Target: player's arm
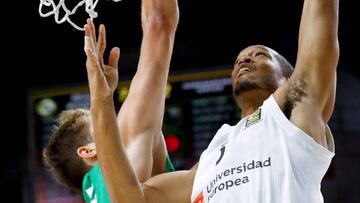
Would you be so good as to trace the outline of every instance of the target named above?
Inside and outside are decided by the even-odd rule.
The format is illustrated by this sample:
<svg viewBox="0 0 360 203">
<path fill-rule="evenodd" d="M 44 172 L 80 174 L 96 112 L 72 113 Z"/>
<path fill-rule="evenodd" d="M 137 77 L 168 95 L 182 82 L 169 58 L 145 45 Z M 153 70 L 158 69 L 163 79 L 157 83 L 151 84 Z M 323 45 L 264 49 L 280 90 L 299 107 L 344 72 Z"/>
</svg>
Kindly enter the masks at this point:
<svg viewBox="0 0 360 203">
<path fill-rule="evenodd" d="M 339 4 L 338 0 L 305 0 L 304 3 L 303 12 L 300 26 L 298 48 L 298 53 L 294 77 L 299 77 L 304 79 L 309 85 L 308 91 L 309 93 L 309 98 L 312 98 L 314 103 L 318 105 L 324 122 L 328 121 L 332 113 L 335 99 L 336 71 L 339 55 L 338 32 L 338 18 Z"/>
<path fill-rule="evenodd" d="M 109 196 L 112 202 L 131 203 L 170 203 L 188 203 L 190 200 L 193 182 L 196 171 L 196 167 L 189 171 L 181 171 L 169 173 L 164 173 L 149 179 L 143 184 L 140 183 L 135 174 L 126 155 L 125 149 L 119 138 L 119 130 L 116 121 L 116 117 L 112 99 L 109 96 L 107 101 L 103 99 L 96 101 L 92 100 L 91 110 L 96 141 L 98 161 L 101 167 L 106 184 Z"/>
<path fill-rule="evenodd" d="M 186 203 L 190 202 L 193 181 L 196 171 L 196 167 L 189 171 L 181 171 L 170 173 L 166 173 L 153 177 L 141 185 L 134 172 L 126 155 L 125 149 L 122 144 L 119 138 L 119 130 L 116 122 L 116 118 L 113 100 L 109 96 L 108 99 L 102 99 L 98 101 L 92 100 L 91 110 L 93 122 L 94 130 L 96 137 L 97 154 L 99 163 L 102 169 L 103 175 L 106 182 L 108 192 L 112 202 L 131 203 L 166 203 L 170 202 L 175 203 Z"/>
<path fill-rule="evenodd" d="M 193 183 L 197 169 L 198 165 L 196 164 L 191 170 L 185 171 L 178 171 L 170 173 L 162 174 L 149 179 L 149 180 L 142 185 L 145 197 L 145 202 L 154 203 L 170 203 L 168 202 L 177 203 L 187 203 L 191 202 L 191 196 Z"/>
<path fill-rule="evenodd" d="M 139 61 L 137 70 L 130 87 L 128 96 L 122 106 L 118 116 L 118 120 L 119 126 L 122 132 L 121 134 L 129 156 L 129 158 L 140 181 L 145 181 L 154 173 L 164 172 L 166 150 L 161 132 L 164 111 L 166 86 L 176 30 L 179 18 L 179 13 L 177 4 L 177 0 L 143 0 L 141 16 L 143 36 Z M 153 157 L 154 153 L 157 156 Z"/>
<path fill-rule="evenodd" d="M 85 26 L 85 49 L 87 57 L 87 62 L 86 64 L 91 97 L 91 108 L 92 120 L 97 150 L 97 157 L 105 179 L 109 195 L 112 202 L 132 202 L 143 203 L 148 202 L 152 203 L 171 202 L 190 202 L 193 181 L 198 166 L 193 167 L 190 171 L 182 171 L 164 174 L 154 177 L 142 184 L 138 180 L 127 156 L 121 139 L 114 106 L 113 95 L 117 85 L 117 80 L 114 79 L 118 73 L 117 69 L 119 56 L 119 48 L 114 48 L 110 53 L 108 65 L 103 64 L 102 55 L 98 55 L 92 38 L 89 24 Z M 105 27 L 100 25 L 100 33 L 104 35 Z"/>
<path fill-rule="evenodd" d="M 338 0 L 305 0 L 304 2 L 300 27 L 298 46 L 298 52 L 295 70 L 283 89 L 288 89 L 301 95 L 301 101 L 297 103 L 291 114 L 290 120 L 299 127 L 315 139 L 321 145 L 326 146 L 324 134 L 324 128 L 332 113 L 335 97 L 336 71 L 339 55 L 338 34 Z"/>
</svg>

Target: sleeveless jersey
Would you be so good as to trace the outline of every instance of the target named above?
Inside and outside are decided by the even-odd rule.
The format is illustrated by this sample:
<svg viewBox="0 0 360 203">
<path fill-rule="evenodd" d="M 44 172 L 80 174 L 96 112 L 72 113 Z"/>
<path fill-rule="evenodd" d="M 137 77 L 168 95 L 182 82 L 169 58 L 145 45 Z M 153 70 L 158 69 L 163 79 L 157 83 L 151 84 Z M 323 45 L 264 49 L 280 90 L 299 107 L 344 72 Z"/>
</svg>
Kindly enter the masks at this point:
<svg viewBox="0 0 360 203">
<path fill-rule="evenodd" d="M 272 94 L 257 111 L 243 119 L 234 126 L 224 125 L 220 128 L 206 150 L 202 153 L 193 185 L 193 189 L 191 197 L 192 203 L 237 203 L 241 202 L 252 203 L 319 203 L 324 201 L 320 189 L 321 181 L 327 170 L 334 155 L 334 143 L 330 130 L 326 126 L 326 134 L 329 150 L 318 144 L 308 135 L 289 121 L 283 113 Z"/>
<path fill-rule="evenodd" d="M 111 202 L 108 195 L 105 182 L 99 165 L 97 162 L 96 164 L 84 177 L 82 187 L 84 200 L 88 203 L 109 203 Z M 168 172 L 173 172 L 174 170 L 173 166 L 167 154 L 166 159 L 166 167 L 165 171 Z"/>
</svg>

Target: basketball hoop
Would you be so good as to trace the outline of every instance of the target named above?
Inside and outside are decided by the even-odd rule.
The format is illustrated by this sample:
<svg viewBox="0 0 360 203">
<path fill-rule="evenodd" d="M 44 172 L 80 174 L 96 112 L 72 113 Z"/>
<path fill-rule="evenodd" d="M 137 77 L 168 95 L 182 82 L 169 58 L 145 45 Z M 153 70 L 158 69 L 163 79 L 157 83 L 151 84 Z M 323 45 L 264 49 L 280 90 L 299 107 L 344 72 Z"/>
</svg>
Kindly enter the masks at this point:
<svg viewBox="0 0 360 203">
<path fill-rule="evenodd" d="M 96 18 L 98 15 L 95 9 L 99 0 L 95 0 L 95 2 L 92 0 L 81 0 L 73 9 L 69 10 L 65 4 L 65 0 L 59 0 L 57 5 L 53 0 L 40 0 L 39 9 L 39 13 L 41 17 L 47 17 L 53 15 L 54 15 L 55 21 L 58 25 L 66 21 L 72 25 L 75 29 L 82 31 L 85 29 L 81 26 L 76 25 L 70 18 L 74 13 L 76 13 L 77 9 L 85 4 L 85 10 L 88 14 L 90 18 Z M 62 8 L 65 13 L 65 15 L 60 19 L 59 13 L 60 8 L 61 10 Z M 43 7 L 49 7 L 51 11 L 43 13 Z M 114 2 L 118 2 L 122 0 L 113 0 Z"/>
</svg>

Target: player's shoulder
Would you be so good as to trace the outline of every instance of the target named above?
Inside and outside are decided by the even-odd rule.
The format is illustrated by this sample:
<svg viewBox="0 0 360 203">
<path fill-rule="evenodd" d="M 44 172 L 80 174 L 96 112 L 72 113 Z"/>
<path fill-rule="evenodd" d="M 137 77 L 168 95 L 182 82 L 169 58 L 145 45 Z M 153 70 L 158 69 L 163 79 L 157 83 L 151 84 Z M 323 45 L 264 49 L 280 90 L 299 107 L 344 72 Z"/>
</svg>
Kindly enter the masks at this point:
<svg viewBox="0 0 360 203">
<path fill-rule="evenodd" d="M 223 124 L 217 131 L 215 135 L 209 145 L 207 149 L 210 150 L 224 144 L 224 143 L 228 142 L 229 138 L 229 136 L 235 127 L 228 124 Z"/>
<path fill-rule="evenodd" d="M 232 126 L 228 124 L 224 123 L 226 124 L 224 124 L 218 129 L 217 133 L 225 133 L 231 131 L 231 129 L 235 126 Z"/>
</svg>

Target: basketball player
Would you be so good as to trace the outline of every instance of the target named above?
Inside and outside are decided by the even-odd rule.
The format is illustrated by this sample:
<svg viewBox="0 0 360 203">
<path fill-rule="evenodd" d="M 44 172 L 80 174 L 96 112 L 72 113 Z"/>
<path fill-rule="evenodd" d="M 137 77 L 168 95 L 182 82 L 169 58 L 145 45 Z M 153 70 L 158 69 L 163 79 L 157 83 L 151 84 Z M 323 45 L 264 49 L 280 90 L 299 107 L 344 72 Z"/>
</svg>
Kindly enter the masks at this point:
<svg viewBox="0 0 360 203">
<path fill-rule="evenodd" d="M 111 124 L 121 128 L 121 141 L 125 146 L 128 158 L 132 163 L 131 167 L 135 172 L 136 176 L 141 182 L 145 181 L 150 177 L 172 169 L 171 163 L 166 159 L 166 150 L 164 140 L 161 131 L 165 99 L 165 91 L 174 39 L 179 17 L 178 13 L 177 2 L 173 0 L 169 1 L 161 0 L 143 0 L 142 5 L 142 12 L 141 16 L 143 32 L 143 37 L 138 68 L 131 84 L 128 96 L 121 108 L 116 122 Z M 108 135 L 94 133 L 91 120 L 92 116 L 89 111 L 80 109 L 65 112 L 60 116 L 59 124 L 48 145 L 44 151 L 44 158 L 57 180 L 75 191 L 80 192 L 83 188 L 83 194 L 86 201 L 110 202 L 107 193 L 101 172 L 105 169 L 97 163 L 98 153 L 102 151 L 106 153 L 107 148 L 95 148 L 95 138 Z M 98 67 L 105 71 L 105 76 L 112 88 L 116 88 L 118 77 L 116 69 L 120 53 L 119 48 L 113 48 L 109 56 L 108 65 L 104 65 L 103 56 L 106 44 L 105 37 L 105 27 L 101 25 L 99 31 L 99 36 L 96 40 L 95 26 L 89 19 L 85 26 L 87 63 L 89 72 Z M 97 98 L 92 96 L 91 101 L 92 105 L 97 103 Z M 111 149 L 115 146 L 106 146 Z M 119 162 L 113 159 L 114 163 Z M 90 83 L 90 88 L 94 85 Z"/>
<path fill-rule="evenodd" d="M 280 54 L 269 48 L 261 45 L 250 46 L 240 52 L 235 62 L 232 74 L 233 95 L 241 110 L 241 119 L 235 126 L 223 125 L 201 156 L 200 162 L 188 171 L 181 171 L 159 175 L 151 178 L 142 184 L 137 180 L 121 142 L 118 138 L 119 130 L 115 127 L 116 119 L 113 113 L 114 109 L 111 98 L 113 90 L 109 86 L 101 71 L 88 71 L 92 97 L 99 101 L 92 104 L 92 110 L 95 134 L 107 135 L 96 137 L 97 147 L 104 150 L 97 153 L 101 167 L 105 168 L 104 175 L 112 202 L 169 202 L 173 203 L 202 202 L 270 202 L 283 203 L 324 202 L 320 189 L 321 181 L 334 155 L 332 138 L 326 125 L 333 111 L 337 67 L 339 52 L 337 32 L 338 28 L 338 0 L 304 0 L 300 29 L 297 60 L 293 74 L 291 66 Z M 113 115 L 109 120 L 109 114 Z"/>
</svg>

